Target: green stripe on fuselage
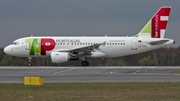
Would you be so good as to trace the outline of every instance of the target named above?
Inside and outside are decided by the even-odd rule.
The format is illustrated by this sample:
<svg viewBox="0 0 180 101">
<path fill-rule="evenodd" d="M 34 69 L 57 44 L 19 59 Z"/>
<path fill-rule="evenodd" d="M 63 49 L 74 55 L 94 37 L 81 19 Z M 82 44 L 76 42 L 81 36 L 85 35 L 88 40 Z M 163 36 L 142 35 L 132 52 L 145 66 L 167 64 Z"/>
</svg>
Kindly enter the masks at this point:
<svg viewBox="0 0 180 101">
<path fill-rule="evenodd" d="M 29 44 L 29 55 L 31 55 L 40 54 L 41 52 L 41 39 L 39 38 L 28 38 L 30 39 L 26 39 L 25 42 Z"/>
</svg>

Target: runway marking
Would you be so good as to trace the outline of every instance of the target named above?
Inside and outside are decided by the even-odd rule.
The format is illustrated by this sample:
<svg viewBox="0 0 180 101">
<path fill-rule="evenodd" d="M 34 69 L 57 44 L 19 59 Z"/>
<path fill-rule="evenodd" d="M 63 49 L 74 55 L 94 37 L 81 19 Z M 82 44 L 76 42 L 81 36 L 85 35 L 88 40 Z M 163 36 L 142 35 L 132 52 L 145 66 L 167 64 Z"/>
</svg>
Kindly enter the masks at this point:
<svg viewBox="0 0 180 101">
<path fill-rule="evenodd" d="M 57 72 L 51 73 L 53 74 L 57 74 L 69 71 L 74 69 L 76 68 L 71 68 Z"/>
<path fill-rule="evenodd" d="M 179 76 L 180 74 L 175 74 L 173 75 Z"/>
</svg>

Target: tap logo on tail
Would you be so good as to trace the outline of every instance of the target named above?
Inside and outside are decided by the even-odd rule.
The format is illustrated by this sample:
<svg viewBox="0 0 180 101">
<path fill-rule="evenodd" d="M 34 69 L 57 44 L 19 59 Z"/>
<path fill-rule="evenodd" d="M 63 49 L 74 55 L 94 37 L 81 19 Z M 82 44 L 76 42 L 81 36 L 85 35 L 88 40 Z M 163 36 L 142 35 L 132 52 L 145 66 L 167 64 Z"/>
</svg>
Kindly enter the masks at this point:
<svg viewBox="0 0 180 101">
<path fill-rule="evenodd" d="M 165 34 L 166 29 L 169 17 L 171 9 L 172 8 L 168 6 L 164 6 L 162 7 L 161 7 L 149 21 L 137 35 L 135 35 L 135 37 L 139 37 L 154 38 L 163 38 Z"/>
<path fill-rule="evenodd" d="M 161 7 L 153 17 L 152 20 L 152 30 L 151 37 L 154 38 L 159 38 L 164 37 L 165 32 L 168 21 L 171 8 L 169 7 L 162 7 L 162 9 Z"/>
</svg>

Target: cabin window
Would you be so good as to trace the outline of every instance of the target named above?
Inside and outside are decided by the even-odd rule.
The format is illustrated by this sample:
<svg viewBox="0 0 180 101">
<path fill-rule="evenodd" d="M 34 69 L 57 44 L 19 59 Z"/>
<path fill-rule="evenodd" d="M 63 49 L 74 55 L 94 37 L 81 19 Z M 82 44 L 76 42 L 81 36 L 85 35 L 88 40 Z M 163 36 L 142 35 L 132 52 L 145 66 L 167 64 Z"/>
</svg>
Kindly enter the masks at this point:
<svg viewBox="0 0 180 101">
<path fill-rule="evenodd" d="M 50 42 L 46 42 L 45 44 L 46 46 L 50 46 L 52 44 Z"/>
<path fill-rule="evenodd" d="M 13 42 L 13 45 L 19 45 L 21 43 L 17 42 Z"/>
</svg>

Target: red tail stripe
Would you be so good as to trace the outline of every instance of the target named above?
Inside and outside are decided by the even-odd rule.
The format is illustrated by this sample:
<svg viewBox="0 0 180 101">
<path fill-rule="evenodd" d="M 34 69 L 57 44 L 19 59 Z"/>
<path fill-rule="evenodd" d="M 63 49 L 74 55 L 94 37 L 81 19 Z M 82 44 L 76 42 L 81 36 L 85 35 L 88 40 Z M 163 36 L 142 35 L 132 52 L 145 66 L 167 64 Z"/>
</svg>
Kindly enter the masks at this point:
<svg viewBox="0 0 180 101">
<path fill-rule="evenodd" d="M 159 12 L 157 12 L 159 15 L 164 16 L 169 16 L 171 8 L 160 8 Z"/>
<path fill-rule="evenodd" d="M 161 7 L 156 13 L 153 17 L 152 20 L 152 27 L 151 25 L 152 29 L 152 32 L 151 37 L 154 38 L 160 38 L 161 36 L 160 30 L 162 29 L 166 29 L 167 23 L 169 21 L 161 21 L 161 17 L 164 16 L 168 16 L 169 17 L 170 12 L 171 8 L 169 7 Z"/>
</svg>

